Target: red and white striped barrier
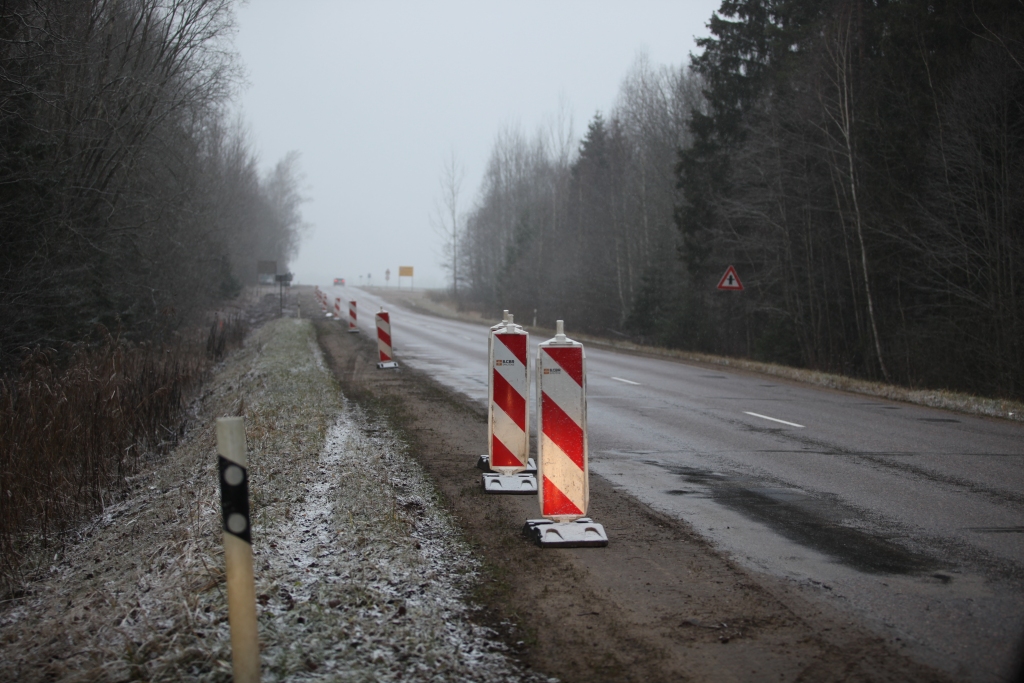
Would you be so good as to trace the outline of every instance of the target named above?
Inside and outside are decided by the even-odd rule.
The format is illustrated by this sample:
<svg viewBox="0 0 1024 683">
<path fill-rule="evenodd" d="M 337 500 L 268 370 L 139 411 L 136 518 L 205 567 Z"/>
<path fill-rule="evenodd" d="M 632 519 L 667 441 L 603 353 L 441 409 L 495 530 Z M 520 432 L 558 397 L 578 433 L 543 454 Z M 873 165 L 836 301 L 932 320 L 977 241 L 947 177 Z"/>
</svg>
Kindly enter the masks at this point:
<svg viewBox="0 0 1024 683">
<path fill-rule="evenodd" d="M 334 307 L 334 315 L 337 320 L 341 321 L 341 298 L 336 296 Z"/>
<path fill-rule="evenodd" d="M 488 464 L 493 473 L 484 474 L 482 480 L 484 491 L 491 493 L 533 494 L 537 492 L 537 480 L 533 473 L 526 473 L 529 459 L 529 365 L 528 361 L 529 335 L 521 326 L 515 325 L 513 316 L 508 314 L 504 325 L 493 328 L 489 340 L 489 398 L 488 409 L 489 453 Z"/>
<path fill-rule="evenodd" d="M 512 317 L 507 309 L 504 309 L 501 322 L 490 327 L 488 339 L 488 406 L 493 405 L 493 380 L 492 373 L 494 364 L 493 347 L 495 333 L 507 325 Z M 490 471 L 490 453 L 479 455 L 477 467 L 486 472 Z M 533 458 L 528 458 L 526 471 L 530 473 L 536 473 L 536 464 Z M 491 445 L 493 436 L 492 427 L 492 421 L 489 415 L 487 442 Z"/>
<path fill-rule="evenodd" d="M 357 302 L 353 300 L 348 302 L 349 304 L 349 313 L 348 332 L 358 332 L 357 325 Z"/>
<path fill-rule="evenodd" d="M 543 520 L 528 520 L 523 531 L 543 545 L 572 546 L 605 546 L 609 542 L 602 526 L 585 517 L 589 505 L 588 450 L 586 407 L 586 359 L 583 345 L 565 336 L 562 320 L 558 320 L 555 337 L 539 345 L 537 360 L 538 426 L 538 477 L 541 481 L 538 499 Z"/>
<path fill-rule="evenodd" d="M 378 341 L 379 361 L 377 364 L 378 369 L 397 368 L 398 364 L 393 359 L 391 329 L 389 313 L 381 307 L 380 311 L 375 316 Z"/>
<path fill-rule="evenodd" d="M 491 375 L 493 367 L 493 352 L 494 334 L 508 323 L 510 314 L 506 308 L 503 312 L 501 322 L 489 328 L 487 358 L 488 356 L 488 406 L 492 406 L 493 394 L 493 379 Z M 490 470 L 490 453 L 480 455 L 478 460 L 477 467 L 485 472 Z M 488 430 L 487 441 L 489 445 L 492 439 L 492 426 L 490 417 L 488 417 Z M 490 444 L 487 448 L 490 450 Z"/>
</svg>

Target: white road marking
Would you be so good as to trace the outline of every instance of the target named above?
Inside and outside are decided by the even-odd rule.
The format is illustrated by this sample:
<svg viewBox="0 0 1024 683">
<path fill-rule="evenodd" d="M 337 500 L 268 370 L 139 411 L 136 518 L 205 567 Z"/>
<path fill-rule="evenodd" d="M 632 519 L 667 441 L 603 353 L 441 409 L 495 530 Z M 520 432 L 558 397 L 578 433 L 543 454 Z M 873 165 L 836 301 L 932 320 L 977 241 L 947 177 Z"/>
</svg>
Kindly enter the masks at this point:
<svg viewBox="0 0 1024 683">
<path fill-rule="evenodd" d="M 763 415 L 748 411 L 744 411 L 744 413 L 749 415 L 779 423 L 799 428 L 804 428 L 804 425 L 802 425 L 771 417 Z"/>
<path fill-rule="evenodd" d="M 628 384 L 633 385 L 641 385 L 640 383 L 613 376 L 611 379 Z"/>
</svg>

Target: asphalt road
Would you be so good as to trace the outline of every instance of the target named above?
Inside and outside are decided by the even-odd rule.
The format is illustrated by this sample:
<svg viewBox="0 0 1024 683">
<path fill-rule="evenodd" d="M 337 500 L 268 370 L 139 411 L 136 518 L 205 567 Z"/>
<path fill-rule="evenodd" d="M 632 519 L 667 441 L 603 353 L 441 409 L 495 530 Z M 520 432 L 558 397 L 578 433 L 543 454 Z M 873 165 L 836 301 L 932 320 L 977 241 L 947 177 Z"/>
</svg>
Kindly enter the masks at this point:
<svg viewBox="0 0 1024 683">
<path fill-rule="evenodd" d="M 683 519 L 745 567 L 790 582 L 809 597 L 829 602 L 922 660 L 969 680 L 998 681 L 1008 674 L 1024 637 L 1024 430 L 1019 423 L 975 417 L 819 388 L 759 375 L 590 347 L 587 351 L 588 405 L 591 469 L 658 510 Z M 361 330 L 374 335 L 372 314 L 383 304 L 391 311 L 396 359 L 481 402 L 486 402 L 487 328 L 392 307 L 371 292 L 337 287 L 326 292 L 359 301 Z M 608 529 L 611 541 L 629 529 Z M 599 520 L 600 501 L 592 501 L 591 510 Z M 533 359 L 539 339 L 531 337 Z"/>
</svg>

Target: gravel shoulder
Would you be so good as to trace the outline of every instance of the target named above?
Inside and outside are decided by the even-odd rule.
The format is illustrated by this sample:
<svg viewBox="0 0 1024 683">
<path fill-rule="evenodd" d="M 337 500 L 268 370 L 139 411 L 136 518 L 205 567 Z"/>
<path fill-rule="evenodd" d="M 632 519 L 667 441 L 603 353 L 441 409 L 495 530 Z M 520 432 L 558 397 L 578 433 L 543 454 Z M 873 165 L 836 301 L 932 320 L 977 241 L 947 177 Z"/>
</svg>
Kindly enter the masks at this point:
<svg viewBox="0 0 1024 683">
<path fill-rule="evenodd" d="M 319 342 L 345 394 L 395 426 L 432 481 L 484 568 L 474 596 L 486 609 L 476 616 L 483 624 L 497 628 L 525 665 L 566 681 L 764 681 L 944 681 L 946 676 L 901 654 L 901 642 L 883 640 L 828 606 L 811 603 L 781 582 L 747 572 L 716 552 L 684 523 L 656 513 L 598 476 L 591 475 L 591 516 L 605 525 L 612 543 L 605 549 L 540 549 L 521 537 L 522 522 L 538 515 L 534 498 L 483 494 L 475 458 L 487 449 L 484 408 L 442 387 L 428 377 L 404 366 L 395 372 L 375 369 L 375 343 L 362 335 L 346 334 L 336 321 L 315 320 Z"/>
</svg>

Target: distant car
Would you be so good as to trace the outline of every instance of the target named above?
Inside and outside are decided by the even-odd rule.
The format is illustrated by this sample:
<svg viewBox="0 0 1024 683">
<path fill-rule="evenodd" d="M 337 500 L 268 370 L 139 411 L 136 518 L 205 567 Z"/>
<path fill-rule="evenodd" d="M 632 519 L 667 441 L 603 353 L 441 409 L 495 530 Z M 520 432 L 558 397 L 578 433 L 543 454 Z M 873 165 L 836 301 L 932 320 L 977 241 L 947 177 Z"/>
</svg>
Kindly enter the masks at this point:
<svg viewBox="0 0 1024 683">
<path fill-rule="evenodd" d="M 336 286 L 345 286 L 345 279 L 343 278 L 334 278 L 333 283 Z"/>
</svg>

